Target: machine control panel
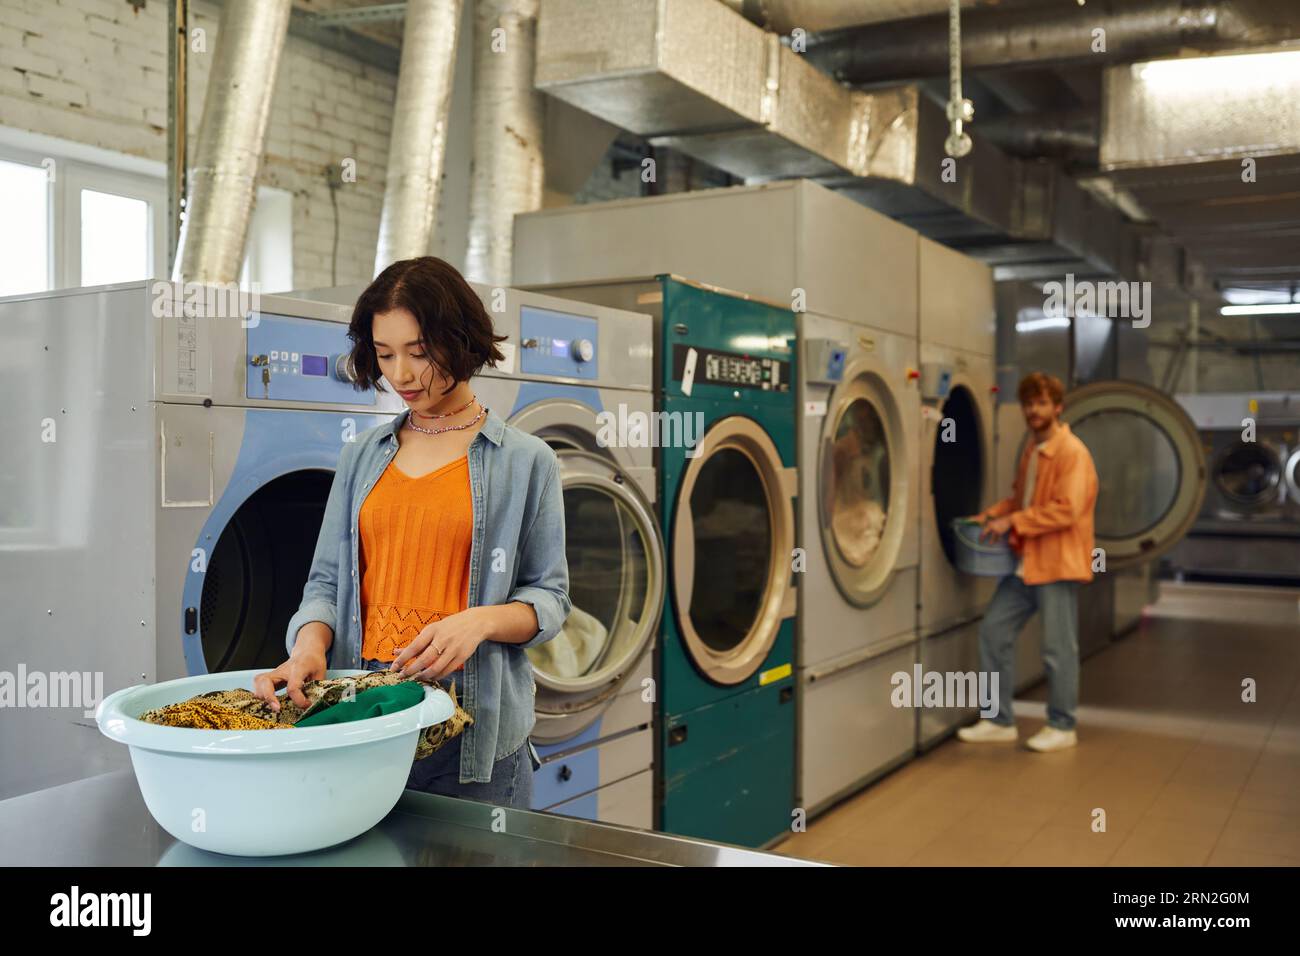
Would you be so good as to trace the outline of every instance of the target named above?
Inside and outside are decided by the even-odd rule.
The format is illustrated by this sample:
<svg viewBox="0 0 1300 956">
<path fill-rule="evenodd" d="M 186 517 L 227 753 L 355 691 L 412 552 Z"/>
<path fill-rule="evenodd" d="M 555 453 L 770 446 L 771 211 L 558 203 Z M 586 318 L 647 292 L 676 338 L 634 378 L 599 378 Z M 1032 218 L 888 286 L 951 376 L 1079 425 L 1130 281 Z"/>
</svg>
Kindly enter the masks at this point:
<svg viewBox="0 0 1300 956">
<path fill-rule="evenodd" d="M 953 376 L 953 367 L 949 364 L 937 362 L 922 362 L 920 373 L 920 385 L 921 397 L 923 401 L 943 401 L 947 399 L 951 388 Z"/>
<path fill-rule="evenodd" d="M 710 384 L 736 388 L 749 388 L 767 391 L 788 391 L 790 387 L 790 361 L 682 344 L 673 344 L 673 378 L 684 383 L 689 378 L 692 384 Z"/>
<path fill-rule="evenodd" d="M 344 324 L 300 317 L 261 314 L 252 315 L 247 332 L 246 397 L 251 399 L 373 405 L 376 401 L 374 391 L 358 392 L 351 385 L 355 378 L 348 359 L 352 347 Z"/>
<path fill-rule="evenodd" d="M 524 305 L 520 309 L 520 342 L 519 359 L 520 371 L 524 374 L 534 374 L 594 380 L 598 372 L 598 324 L 595 318 L 571 314 Z"/>
<path fill-rule="evenodd" d="M 835 385 L 843 380 L 848 351 L 848 343 L 827 338 L 809 338 L 804 340 L 804 366 L 807 371 L 807 379 L 810 384 Z"/>
</svg>

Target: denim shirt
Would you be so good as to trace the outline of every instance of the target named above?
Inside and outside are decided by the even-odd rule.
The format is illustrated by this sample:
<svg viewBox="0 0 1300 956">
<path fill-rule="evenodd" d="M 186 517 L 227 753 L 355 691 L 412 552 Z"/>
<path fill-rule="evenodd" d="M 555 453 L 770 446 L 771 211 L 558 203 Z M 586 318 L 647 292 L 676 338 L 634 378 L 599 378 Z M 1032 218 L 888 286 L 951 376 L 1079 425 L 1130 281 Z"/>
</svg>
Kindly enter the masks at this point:
<svg viewBox="0 0 1300 956">
<path fill-rule="evenodd" d="M 468 606 L 495 605 L 518 601 L 532 605 L 539 624 L 539 632 L 522 644 L 483 641 L 463 667 L 462 704 L 475 721 L 464 733 L 459 782 L 490 782 L 494 763 L 525 744 L 535 722 L 533 668 L 524 650 L 550 640 L 558 633 L 570 610 L 562 489 L 557 456 L 543 440 L 508 425 L 491 409 L 467 450 L 473 509 Z M 330 668 L 362 668 L 358 516 L 363 503 L 400 447 L 397 435 L 408 413 L 404 411 L 393 420 L 365 431 L 343 447 L 329 496 L 301 605 L 288 624 L 285 647 L 291 652 L 299 629 L 308 622 L 321 621 L 335 632 L 326 662 Z"/>
</svg>

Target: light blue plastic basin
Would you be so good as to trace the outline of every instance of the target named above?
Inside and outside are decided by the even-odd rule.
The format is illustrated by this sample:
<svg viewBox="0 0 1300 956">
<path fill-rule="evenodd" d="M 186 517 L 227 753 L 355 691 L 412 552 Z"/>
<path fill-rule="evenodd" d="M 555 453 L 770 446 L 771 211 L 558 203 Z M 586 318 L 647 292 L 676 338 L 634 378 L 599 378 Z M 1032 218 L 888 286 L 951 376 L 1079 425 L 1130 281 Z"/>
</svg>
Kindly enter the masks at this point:
<svg viewBox="0 0 1300 956">
<path fill-rule="evenodd" d="M 967 574 L 984 577 L 1000 577 L 1014 573 L 1019 560 L 1004 538 L 998 541 L 980 541 L 981 526 L 975 522 L 962 519 L 954 519 L 951 524 L 954 537 L 955 561 L 957 568 Z"/>
<path fill-rule="evenodd" d="M 112 694 L 97 707 L 96 720 L 102 734 L 127 746 L 144 802 L 157 822 L 175 838 L 200 849 L 243 856 L 261 856 L 308 852 L 338 844 L 367 831 L 387 815 L 402 794 L 412 763 L 420 730 L 450 718 L 455 708 L 445 690 L 427 685 L 423 702 L 400 712 L 348 723 L 284 730 L 225 731 L 167 727 L 137 720 L 142 713 L 216 689 L 251 688 L 258 669 L 188 677 L 151 685 L 135 685 Z M 330 670 L 328 678 L 365 674 L 359 670 Z"/>
</svg>

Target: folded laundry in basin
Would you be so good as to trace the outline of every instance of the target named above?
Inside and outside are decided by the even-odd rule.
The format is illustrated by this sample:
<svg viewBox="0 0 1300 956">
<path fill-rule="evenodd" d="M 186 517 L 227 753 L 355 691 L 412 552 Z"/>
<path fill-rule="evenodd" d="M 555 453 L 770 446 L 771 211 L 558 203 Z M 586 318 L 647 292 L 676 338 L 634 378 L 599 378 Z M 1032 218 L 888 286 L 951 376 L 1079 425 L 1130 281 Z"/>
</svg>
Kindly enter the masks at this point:
<svg viewBox="0 0 1300 956">
<path fill-rule="evenodd" d="M 218 706 L 257 722 L 251 725 L 214 726 L 210 729 L 275 729 L 295 726 L 305 717 L 332 709 L 342 701 L 359 699 L 364 692 L 374 689 L 408 685 L 419 690 L 422 698 L 424 684 L 392 671 L 374 671 L 355 676 L 306 681 L 301 690 L 310 703 L 307 709 L 301 708 L 286 695 L 279 698 L 280 711 L 273 710 L 268 703 L 247 690 L 238 688 L 208 692 L 179 703 L 145 712 L 139 719 L 146 722 L 178 726 L 206 727 L 209 725 L 169 723 L 166 712 L 192 703 L 208 706 Z M 471 715 L 459 706 L 454 681 L 447 690 L 455 707 L 453 715 L 444 722 L 425 728 L 418 738 L 414 759 L 423 759 L 463 732 L 465 727 L 473 723 Z"/>
<path fill-rule="evenodd" d="M 297 723 L 298 727 L 317 726 L 349 722 L 397 712 L 419 704 L 423 699 L 424 693 L 422 688 L 413 681 L 386 687 L 376 687 L 357 694 L 353 700 L 344 700 L 301 718 Z"/>
</svg>

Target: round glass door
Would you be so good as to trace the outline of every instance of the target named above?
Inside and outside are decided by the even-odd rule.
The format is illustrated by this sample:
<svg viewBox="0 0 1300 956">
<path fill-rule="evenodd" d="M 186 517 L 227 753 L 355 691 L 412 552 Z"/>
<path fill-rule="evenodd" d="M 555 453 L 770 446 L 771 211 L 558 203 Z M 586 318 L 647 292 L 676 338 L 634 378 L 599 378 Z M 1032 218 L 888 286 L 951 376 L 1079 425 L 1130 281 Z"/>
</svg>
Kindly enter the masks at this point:
<svg viewBox="0 0 1300 956">
<path fill-rule="evenodd" d="M 1300 506 L 1300 448 L 1296 448 L 1288 459 L 1284 471 L 1288 494 L 1293 504 Z"/>
<path fill-rule="evenodd" d="M 639 491 L 609 459 L 587 452 L 561 448 L 557 451 L 561 470 L 566 530 L 566 552 L 572 609 L 559 634 L 549 642 L 526 650 L 538 685 L 536 707 L 540 715 L 560 716 L 587 712 L 585 722 L 593 721 L 631 672 L 656 632 L 665 588 L 663 551 L 651 508 Z M 534 736 L 547 740 L 548 721 L 539 720 Z M 580 726 L 555 727 L 560 737 L 571 736 Z"/>
<path fill-rule="evenodd" d="M 750 457 L 736 448 L 724 448 L 703 463 L 688 502 L 694 519 L 695 566 L 692 593 L 688 614 L 700 636 L 709 649 L 720 654 L 733 653 L 751 631 L 762 609 L 763 599 L 769 584 L 773 529 L 761 475 Z M 718 580 L 735 582 L 732 587 L 720 588 L 712 585 Z"/>
<path fill-rule="evenodd" d="M 285 661 L 285 636 L 289 621 L 301 603 L 332 482 L 331 472 L 314 470 L 291 473 L 272 480 L 252 494 L 226 523 L 210 556 L 203 580 L 199 609 L 199 631 L 208 672 L 274 668 Z"/>
<path fill-rule="evenodd" d="M 860 607 L 874 603 L 890 583 L 901 544 L 906 517 L 907 471 L 898 407 L 882 378 L 863 371 L 833 392 L 821 439 L 819 503 L 823 544 L 834 579 L 847 600 Z"/>
<path fill-rule="evenodd" d="M 1121 569 L 1154 559 L 1178 542 L 1194 524 L 1206 491 L 1206 464 L 1199 436 L 1192 420 L 1172 398 L 1148 386 L 1130 382 L 1095 382 L 1067 394 L 1063 419 L 1090 450 L 1097 471 L 1099 488 L 1095 511 L 1096 546 L 1104 550 L 1108 569 Z"/>
<path fill-rule="evenodd" d="M 738 684 L 752 675 L 762 664 L 775 639 L 790 592 L 790 555 L 793 544 L 793 510 L 784 467 L 769 436 L 752 420 L 736 416 L 716 423 L 699 443 L 699 454 L 689 461 L 682 478 L 674 524 L 674 595 L 682 636 L 696 665 L 711 679 L 720 684 Z"/>
<path fill-rule="evenodd" d="M 1214 482 L 1219 491 L 1231 502 L 1247 506 L 1267 504 L 1277 501 L 1279 487 L 1283 479 L 1283 463 L 1279 455 L 1271 446 L 1255 442 L 1239 442 L 1223 452 L 1215 463 L 1213 471 Z"/>
</svg>

